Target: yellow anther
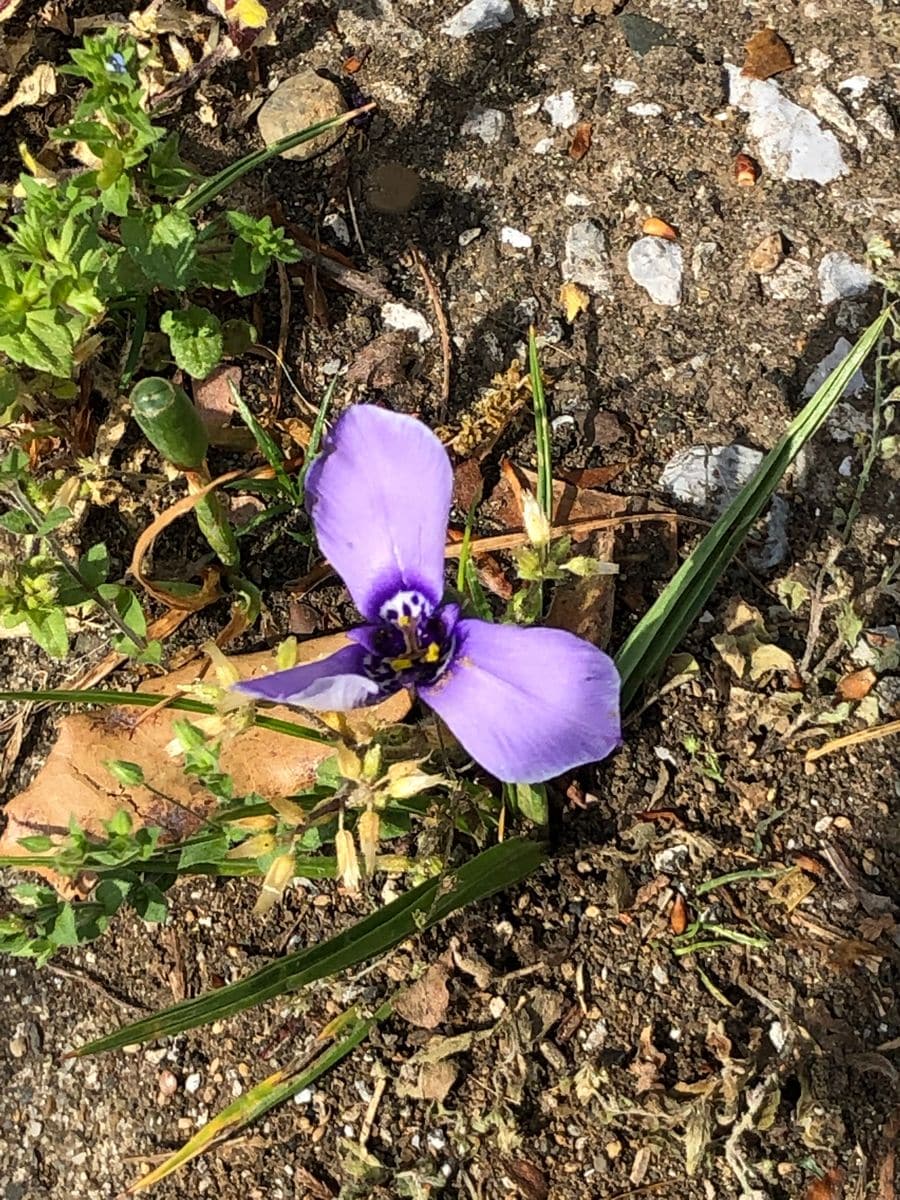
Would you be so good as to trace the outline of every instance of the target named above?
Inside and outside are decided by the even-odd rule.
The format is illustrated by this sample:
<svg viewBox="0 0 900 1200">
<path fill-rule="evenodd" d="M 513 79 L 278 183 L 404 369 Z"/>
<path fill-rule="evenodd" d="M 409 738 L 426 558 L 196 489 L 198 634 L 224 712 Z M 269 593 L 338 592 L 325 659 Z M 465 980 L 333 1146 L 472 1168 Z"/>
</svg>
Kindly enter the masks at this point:
<svg viewBox="0 0 900 1200">
<path fill-rule="evenodd" d="M 427 663 L 434 663 L 438 661 L 440 656 L 440 645 L 436 642 L 431 642 L 427 648 L 424 657 L 424 661 Z"/>
<path fill-rule="evenodd" d="M 390 660 L 390 666 L 395 671 L 405 670 L 411 668 L 413 664 L 411 659 L 402 657 L 398 657 Z"/>
<path fill-rule="evenodd" d="M 411 622 L 411 617 L 402 613 L 397 620 L 397 624 L 402 628 L 409 626 Z"/>
</svg>

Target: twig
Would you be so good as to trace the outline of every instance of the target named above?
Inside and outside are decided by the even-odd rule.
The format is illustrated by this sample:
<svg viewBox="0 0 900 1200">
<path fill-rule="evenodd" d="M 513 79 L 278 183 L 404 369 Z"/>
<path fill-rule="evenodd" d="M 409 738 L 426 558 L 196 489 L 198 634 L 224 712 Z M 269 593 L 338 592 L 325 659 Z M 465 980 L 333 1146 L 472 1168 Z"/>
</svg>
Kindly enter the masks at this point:
<svg viewBox="0 0 900 1200">
<path fill-rule="evenodd" d="M 836 560 L 838 551 L 834 547 L 828 554 L 825 561 L 817 574 L 816 582 L 810 602 L 810 615 L 804 653 L 798 668 L 801 677 L 807 675 L 818 638 L 822 619 L 824 613 L 825 603 L 822 599 L 822 591 L 825 580 Z"/>
<path fill-rule="evenodd" d="M 671 522 L 685 519 L 673 512 L 659 512 L 577 520 L 552 526 L 551 537 L 557 537 L 569 534 L 573 536 L 604 528 L 612 528 L 625 524 L 632 524 L 648 522 Z M 470 551 L 474 555 L 495 550 L 511 549 L 527 544 L 528 537 L 524 530 L 507 534 L 495 535 L 473 538 L 470 543 Z M 451 543 L 445 547 L 445 558 L 457 558 L 461 551 L 462 543 Z"/>
<path fill-rule="evenodd" d="M 388 289 L 367 274 L 346 266 L 331 258 L 299 246 L 302 260 L 311 265 L 315 265 L 319 272 L 348 290 L 352 291 L 375 303 L 381 304 L 393 302 L 396 298 Z M 302 285 L 303 281 L 301 277 L 293 276 L 291 281 L 296 285 Z"/>
<path fill-rule="evenodd" d="M 165 89 L 149 100 L 150 109 L 160 107 L 191 88 L 231 55 L 238 56 L 238 51 L 229 37 L 224 35 L 218 45 L 195 64 L 180 75 Z"/>
<path fill-rule="evenodd" d="M 383 1076 L 376 1083 L 361 1126 L 359 1138 L 359 1147 L 364 1150 L 368 1141 L 374 1122 L 377 1110 L 387 1085 L 387 1078 Z"/>
<path fill-rule="evenodd" d="M 352 196 L 352 189 L 348 186 L 346 190 L 348 209 L 350 215 L 355 237 L 361 252 L 364 256 L 367 252 L 366 247 L 363 240 L 358 222 L 355 206 Z"/>
<path fill-rule="evenodd" d="M 61 547 L 52 532 L 39 535 L 47 544 L 66 573 L 92 600 L 127 639 L 141 650 L 146 650 L 148 644 L 146 638 L 130 628 L 113 606 L 103 599 Z M 31 520 L 37 529 L 45 518 L 15 483 L 10 488 L 8 493 L 16 504 Z"/>
<path fill-rule="evenodd" d="M 61 966 L 51 962 L 46 969 L 52 973 L 70 980 L 87 984 L 91 988 L 98 992 L 117 1005 L 132 1012 L 148 1012 L 147 1006 L 130 1000 L 113 990 L 101 980 L 85 971 Z"/>
<path fill-rule="evenodd" d="M 879 726 L 872 727 L 830 740 L 821 746 L 806 752 L 805 762 L 811 762 L 851 746 L 862 744 L 898 733 L 900 733 L 900 720 L 895 720 Z"/>
<path fill-rule="evenodd" d="M 409 250 L 414 263 L 421 275 L 432 305 L 439 332 L 443 360 L 441 398 L 439 417 L 441 422 L 446 421 L 451 387 L 452 354 L 449 330 L 445 313 L 438 288 L 428 265 L 420 251 L 411 244 Z"/>
</svg>

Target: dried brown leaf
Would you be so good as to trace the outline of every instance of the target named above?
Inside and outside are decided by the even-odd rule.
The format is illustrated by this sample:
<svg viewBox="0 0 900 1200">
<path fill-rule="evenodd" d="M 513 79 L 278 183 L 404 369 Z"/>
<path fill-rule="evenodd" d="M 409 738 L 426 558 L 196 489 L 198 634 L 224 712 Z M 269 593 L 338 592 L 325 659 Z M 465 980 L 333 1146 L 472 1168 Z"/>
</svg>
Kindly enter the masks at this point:
<svg viewBox="0 0 900 1200">
<path fill-rule="evenodd" d="M 407 378 L 408 367 L 415 361 L 416 334 L 410 330 L 396 330 L 383 333 L 365 346 L 356 356 L 347 370 L 346 381 L 349 385 L 383 390 L 404 382 Z"/>
<path fill-rule="evenodd" d="M 746 44 L 746 58 L 742 71 L 743 75 L 762 80 L 787 71 L 794 67 L 794 60 L 790 49 L 776 31 L 770 28 L 765 28 L 754 35 Z"/>
<path fill-rule="evenodd" d="M 836 690 L 838 695 L 842 700 L 857 701 L 864 699 L 870 692 L 877 681 L 877 677 L 872 667 L 866 667 L 846 675 L 838 682 Z"/>
<path fill-rule="evenodd" d="M 685 931 L 687 924 L 687 909 L 685 900 L 681 893 L 676 893 L 670 912 L 669 917 L 670 928 L 673 934 L 677 936 L 681 935 Z"/>
<path fill-rule="evenodd" d="M 844 1193 L 845 1172 L 839 1168 L 833 1168 L 820 1178 L 814 1179 L 810 1182 L 803 1196 L 803 1200 L 841 1200 Z"/>
<path fill-rule="evenodd" d="M 399 1095 L 411 1098 L 442 1103 L 456 1082 L 459 1072 L 458 1066 L 448 1059 L 433 1063 L 425 1063 L 420 1066 L 416 1080 L 411 1084 L 402 1080 L 397 1081 L 397 1090 Z"/>
<path fill-rule="evenodd" d="M 749 267 L 754 273 L 762 275 L 774 272 L 784 259 L 785 250 L 783 237 L 779 230 L 768 235 L 759 242 L 750 253 L 748 260 Z"/>
<path fill-rule="evenodd" d="M 547 1200 L 549 1193 L 549 1186 L 543 1172 L 537 1165 L 525 1159 L 518 1158 L 506 1160 L 505 1171 L 516 1186 L 521 1195 L 527 1200 Z"/>
<path fill-rule="evenodd" d="M 210 794 L 182 770 L 181 763 L 167 752 L 176 719 L 185 719 L 185 714 L 166 708 L 147 710 L 125 708 L 64 716 L 60 722 L 57 740 L 40 772 L 26 789 L 10 801 L 6 809 L 8 823 L 0 839 L 0 854 L 19 855 L 26 853 L 17 840 L 35 834 L 65 836 L 71 816 L 90 834 L 101 835 L 104 824 L 123 808 L 129 810 L 136 826 L 159 824 L 169 838 L 183 836 L 197 829 L 214 802 Z M 254 726 L 223 742 L 220 769 L 233 777 L 236 795 L 255 791 L 264 797 L 291 795 L 312 785 L 318 766 L 333 753 L 333 745 L 287 737 Z M 403 719 L 409 709 L 409 695 L 401 692 L 377 706 L 348 715 L 349 722 L 369 727 L 373 719 L 384 726 Z M 146 683 L 138 690 L 172 696 L 197 679 L 198 663 L 194 663 Z M 102 764 L 110 759 L 136 763 L 155 789 L 118 785 Z M 332 635 L 302 643 L 298 649 L 298 661 L 316 661 L 347 643 L 343 635 Z M 273 654 L 265 652 L 229 658 L 244 679 L 275 669 Z M 303 715 L 279 705 L 270 714 L 303 725 Z M 68 886 L 52 879 L 63 891 Z"/>
<path fill-rule="evenodd" d="M 447 965 L 442 962 L 431 964 L 422 976 L 399 996 L 394 1004 L 396 1012 L 411 1024 L 430 1030 L 434 1029 L 443 1021 L 450 999 L 446 983 L 449 973 Z"/>
<path fill-rule="evenodd" d="M 8 116 L 13 110 L 20 107 L 41 106 L 47 103 L 57 93 L 57 79 L 55 69 L 49 63 L 41 63 L 21 81 L 10 99 L 0 106 L 0 117 Z M 4 19 L 0 9 L 0 20 Z"/>
<path fill-rule="evenodd" d="M 656 1048 L 652 1041 L 653 1031 L 652 1025 L 648 1024 L 641 1030 L 637 1057 L 629 1066 L 630 1072 L 636 1077 L 635 1092 L 639 1095 L 662 1089 L 660 1074 L 661 1068 L 666 1064 L 666 1056 Z"/>
<path fill-rule="evenodd" d="M 587 121 L 581 121 L 575 127 L 572 140 L 569 149 L 569 155 L 576 162 L 584 158 L 591 146 L 593 129 L 591 122 Z"/>
</svg>

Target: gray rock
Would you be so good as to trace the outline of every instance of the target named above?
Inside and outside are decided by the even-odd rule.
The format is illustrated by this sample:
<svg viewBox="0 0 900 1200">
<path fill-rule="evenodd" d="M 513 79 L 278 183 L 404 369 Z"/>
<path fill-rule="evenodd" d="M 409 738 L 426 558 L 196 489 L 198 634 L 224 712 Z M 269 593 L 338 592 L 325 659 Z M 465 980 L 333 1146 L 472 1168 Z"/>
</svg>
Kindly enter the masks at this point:
<svg viewBox="0 0 900 1200">
<path fill-rule="evenodd" d="M 580 284 L 596 294 L 605 296 L 613 293 L 613 273 L 604 232 L 590 220 L 583 220 L 570 226 L 566 235 L 562 272 L 564 281 Z"/>
<path fill-rule="evenodd" d="M 694 446 L 678 453 L 667 463 L 660 478 L 660 485 L 678 501 L 706 511 L 712 516 L 718 516 L 756 472 L 765 457 L 761 451 L 738 444 L 725 446 Z M 787 530 L 790 513 L 789 505 L 783 497 L 775 495 L 772 500 L 765 521 L 764 543 L 746 555 L 753 566 L 761 570 L 770 570 L 784 560 L 788 552 Z"/>
<path fill-rule="evenodd" d="M 683 254 L 680 245 L 667 240 L 646 235 L 634 243 L 629 250 L 627 258 L 628 271 L 634 281 L 646 290 L 655 304 L 674 306 L 680 304 L 683 272 Z"/>
<path fill-rule="evenodd" d="M 813 284 L 813 269 L 807 264 L 799 260 L 788 259 L 770 275 L 762 278 L 763 288 L 772 299 L 783 301 L 798 301 L 806 299 L 809 295 Z"/>
<path fill-rule="evenodd" d="M 868 270 L 845 253 L 837 251 L 828 253 L 822 257 L 818 270 L 818 274 L 821 302 L 828 305 L 840 300 L 848 299 L 864 295 L 875 281 Z"/>
<path fill-rule="evenodd" d="M 498 142 L 502 134 L 506 120 L 506 116 L 501 110 L 479 106 L 475 106 L 471 111 L 462 125 L 461 132 L 464 136 L 478 137 L 487 145 L 492 145 Z"/>
<path fill-rule="evenodd" d="M 841 337 L 836 342 L 831 352 L 817 365 L 808 378 L 804 387 L 802 394 L 804 398 L 810 397 L 821 385 L 834 368 L 838 366 L 846 357 L 852 348 L 851 343 L 845 338 Z M 861 370 L 857 369 L 846 385 L 842 394 L 844 398 L 854 396 L 865 390 L 867 383 Z"/>
<path fill-rule="evenodd" d="M 498 29 L 514 20 L 514 14 L 510 0 L 471 0 L 442 26 L 442 32 L 451 37 L 459 39 L 475 33 L 487 32 Z"/>
<path fill-rule="evenodd" d="M 284 137 L 343 113 L 346 107 L 341 92 L 337 86 L 311 69 L 305 69 L 283 81 L 260 108 L 257 118 L 260 133 L 267 147 Z M 284 152 L 282 158 L 304 160 L 336 143 L 344 131 L 340 127 Z"/>
<path fill-rule="evenodd" d="M 726 63 L 730 81 L 730 102 L 749 115 L 748 134 L 757 144 L 759 157 L 764 167 L 775 177 L 784 180 L 810 180 L 824 185 L 847 173 L 840 145 L 833 133 L 824 129 L 813 113 L 789 100 L 774 81 L 760 80 L 743 75 L 738 67 Z"/>
<path fill-rule="evenodd" d="M 548 115 L 553 126 L 559 128 L 569 128 L 577 122 L 579 115 L 573 91 L 569 90 L 550 95 L 543 101 L 542 109 Z"/>
<path fill-rule="evenodd" d="M 871 418 L 862 414 L 850 404 L 842 401 L 836 404 L 826 419 L 826 427 L 832 439 L 839 444 L 851 441 L 858 435 L 869 432 L 871 428 Z"/>
</svg>

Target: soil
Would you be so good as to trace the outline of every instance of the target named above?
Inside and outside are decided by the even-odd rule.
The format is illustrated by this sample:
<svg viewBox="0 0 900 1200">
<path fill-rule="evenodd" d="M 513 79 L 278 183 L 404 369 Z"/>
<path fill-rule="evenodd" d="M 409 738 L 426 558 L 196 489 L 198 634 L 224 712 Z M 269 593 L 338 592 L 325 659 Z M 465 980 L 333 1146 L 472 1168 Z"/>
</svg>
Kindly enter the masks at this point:
<svg viewBox="0 0 900 1200">
<path fill-rule="evenodd" d="M 895 620 L 897 593 L 877 586 L 897 558 L 898 459 L 877 465 L 847 548 L 836 546 L 836 513 L 852 485 L 837 469 L 852 447 L 821 433 L 788 490 L 790 557 L 765 579 L 735 565 L 683 646 L 698 659 L 698 676 L 640 711 L 612 760 L 553 790 L 552 857 L 529 883 L 456 917 L 371 969 L 152 1048 L 63 1062 L 59 1054 L 133 1016 L 242 975 L 285 947 L 319 942 L 380 902 L 326 885 L 297 888 L 265 923 L 250 915 L 256 889 L 240 881 L 185 881 L 172 891 L 172 916 L 162 929 L 122 916 L 103 939 L 39 969 L 13 961 L 0 972 L 0 1197 L 13 1200 L 111 1197 L 243 1090 L 287 1061 L 352 998 L 367 1004 L 447 955 L 449 1002 L 437 1034 L 491 1031 L 458 1056 L 455 1081 L 442 1103 L 404 1097 L 408 1059 L 431 1035 L 396 1016 L 315 1088 L 155 1189 L 160 1200 L 208 1193 L 226 1200 L 347 1195 L 560 1198 L 892 1198 L 898 1105 L 895 900 L 899 895 L 897 740 L 882 739 L 810 765 L 769 702 L 774 686 L 736 682 L 711 643 L 736 597 L 760 608 L 778 645 L 802 658 L 810 616 L 780 608 L 774 584 L 786 575 L 812 586 L 833 549 L 867 626 Z M 280 205 L 286 219 L 314 233 L 335 212 L 350 222 L 348 191 L 364 245 L 346 253 L 434 324 L 433 311 L 409 247 L 419 250 L 437 283 L 453 339 L 452 402 L 442 413 L 439 336 L 416 348 L 411 372 L 376 398 L 450 427 L 519 352 L 530 321 L 543 337 L 557 470 L 628 463 L 607 490 L 658 501 L 660 468 L 681 448 L 737 442 L 768 450 L 799 407 L 805 379 L 841 333 L 851 338 L 877 310 L 878 296 L 822 307 L 815 280 L 800 299 L 775 300 L 746 261 L 765 236 L 780 229 L 791 261 L 813 267 L 832 249 L 860 260 L 871 236 L 898 236 L 898 147 L 859 117 L 879 100 L 900 132 L 900 27 L 883 0 L 680 0 L 616 4 L 526 0 L 501 30 L 452 41 L 439 28 L 455 7 L 407 0 L 363 0 L 345 4 L 288 3 L 276 44 L 218 69 L 169 116 L 198 167 L 212 171 L 258 143 L 248 107 L 274 83 L 309 65 L 378 101 L 372 121 L 311 162 L 280 161 L 242 183 L 241 203 Z M 840 93 L 867 135 L 862 151 L 838 132 L 849 172 L 828 186 L 762 177 L 753 189 L 736 186 L 733 160 L 745 147 L 745 116 L 728 107 L 724 62 L 741 63 L 745 41 L 768 22 L 790 45 L 798 65 L 779 82 L 798 103 L 857 74 L 872 80 L 859 104 Z M 304 395 L 315 400 L 333 373 L 384 330 L 378 306 L 351 292 L 328 291 L 328 326 L 309 319 L 296 288 L 286 360 Z M 558 300 L 565 229 L 588 217 L 604 229 L 613 260 L 613 291 L 568 326 Z M 658 307 L 629 279 L 624 257 L 650 214 L 674 225 L 686 257 L 681 306 Z M 618 647 L 673 567 L 643 530 L 622 540 L 612 647 Z M 273 643 L 296 617 L 284 586 L 307 568 L 306 551 L 283 536 L 258 562 Z M 62 684 L 103 651 L 96 636 L 61 668 L 24 642 L 0 641 L 7 686 Z M 749 878 L 702 893 L 698 885 L 724 874 L 793 863 L 800 857 L 813 890 L 790 912 L 766 878 Z M 757 940 L 677 957 L 672 951 L 679 895 L 693 917 Z M 580 162 L 535 103 L 570 89 L 593 142 Z M 33 776 L 54 736 L 52 715 L 34 715 L 6 785 L 12 796 Z M 304 618 L 318 632 L 339 627 L 347 612 L 334 586 L 308 596 Z M 499 145 L 460 133 L 475 104 L 507 113 Z M 640 56 L 627 44 L 622 13 L 658 21 L 666 41 Z M 263 344 L 277 345 L 281 301 L 275 279 L 254 311 Z M 107 511 L 84 536 L 104 536 L 125 563 L 135 530 Z M 503 450 L 533 468 L 535 447 L 526 423 L 505 429 L 488 471 Z M 21 109 L 6 121 L 9 148 L 60 115 Z M 173 645 L 197 642 L 228 620 L 225 604 L 188 626 Z M 42 28 L 31 59 L 61 61 L 72 39 Z M 827 693 L 852 664 L 839 644 L 811 690 Z M 380 1168 L 361 1179 L 360 1129 L 381 1080 L 365 1148 Z M 244 384 L 264 400 L 273 379 L 268 364 L 251 362 Z M 174 530 L 163 551 L 177 568 L 200 550 Z M 837 635 L 830 606 L 811 657 L 817 664 Z M 136 495 L 133 522 L 147 518 L 169 492 Z M 372 51 L 352 81 L 341 64 L 365 45 Z M 503 225 L 528 234 L 530 250 L 501 243 Z M 13 33 L 35 15 L 28 0 L 7 28 Z M 71 4 L 72 14 L 109 13 L 109 4 Z M 704 1127 L 709 1140 L 700 1162 L 689 1162 Z M 659 116 L 633 115 L 634 103 L 660 105 Z M 283 416 L 297 402 L 283 386 Z M 853 401 L 865 415 L 871 390 Z M 257 629 L 239 647 L 260 645 Z"/>
</svg>

